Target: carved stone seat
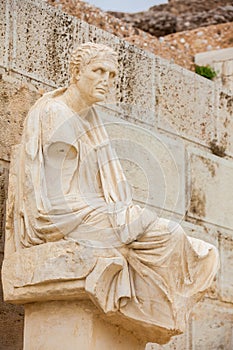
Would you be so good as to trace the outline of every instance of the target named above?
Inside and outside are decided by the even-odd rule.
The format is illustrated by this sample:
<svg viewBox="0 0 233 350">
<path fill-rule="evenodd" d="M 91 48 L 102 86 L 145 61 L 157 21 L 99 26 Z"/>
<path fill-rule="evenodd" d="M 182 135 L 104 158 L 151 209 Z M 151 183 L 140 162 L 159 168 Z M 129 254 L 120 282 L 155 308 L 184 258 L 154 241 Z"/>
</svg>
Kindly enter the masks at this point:
<svg viewBox="0 0 233 350">
<path fill-rule="evenodd" d="M 74 301 L 82 301 L 96 314 L 102 319 L 115 325 L 123 327 L 127 331 L 131 332 L 144 343 L 149 342 L 166 343 L 172 335 L 178 334 L 177 330 L 169 330 L 158 327 L 145 325 L 141 322 L 132 319 L 131 322 L 118 312 L 106 314 L 99 310 L 91 301 L 90 295 L 87 291 L 88 278 L 93 278 L 90 274 L 98 258 L 98 251 L 69 241 L 61 241 L 57 242 L 51 242 L 14 252 L 4 260 L 3 264 L 2 273 L 5 301 L 15 304 L 24 304 L 67 300 Z M 108 269 L 117 269 L 117 260 L 115 264 L 106 267 L 106 273 L 114 273 Z M 99 258 L 109 257 L 108 250 L 101 250 Z"/>
</svg>

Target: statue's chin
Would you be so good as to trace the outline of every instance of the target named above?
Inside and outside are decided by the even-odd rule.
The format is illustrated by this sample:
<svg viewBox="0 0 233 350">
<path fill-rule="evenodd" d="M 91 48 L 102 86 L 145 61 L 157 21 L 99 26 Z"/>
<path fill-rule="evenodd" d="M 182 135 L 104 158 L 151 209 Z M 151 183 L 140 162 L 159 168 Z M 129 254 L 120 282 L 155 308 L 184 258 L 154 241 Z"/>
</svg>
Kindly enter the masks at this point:
<svg viewBox="0 0 233 350">
<path fill-rule="evenodd" d="M 103 94 L 99 93 L 97 94 L 96 95 L 96 99 L 95 103 L 99 102 L 103 102 L 105 100 L 106 94 Z"/>
</svg>

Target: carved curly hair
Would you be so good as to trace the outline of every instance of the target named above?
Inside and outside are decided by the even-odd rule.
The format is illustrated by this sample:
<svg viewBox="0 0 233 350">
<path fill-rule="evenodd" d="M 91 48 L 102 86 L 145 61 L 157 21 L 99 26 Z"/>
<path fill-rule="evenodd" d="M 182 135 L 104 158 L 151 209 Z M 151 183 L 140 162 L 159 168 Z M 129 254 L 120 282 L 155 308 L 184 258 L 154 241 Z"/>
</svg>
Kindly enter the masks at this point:
<svg viewBox="0 0 233 350">
<path fill-rule="evenodd" d="M 93 60 L 97 58 L 106 59 L 111 60 L 117 67 L 118 63 L 117 58 L 117 53 L 111 48 L 102 44 L 99 44 L 88 42 L 78 46 L 72 53 L 70 59 L 70 63 L 69 68 L 71 79 L 71 83 L 74 78 L 74 74 L 80 71 L 81 71 L 82 67 L 88 64 Z"/>
</svg>

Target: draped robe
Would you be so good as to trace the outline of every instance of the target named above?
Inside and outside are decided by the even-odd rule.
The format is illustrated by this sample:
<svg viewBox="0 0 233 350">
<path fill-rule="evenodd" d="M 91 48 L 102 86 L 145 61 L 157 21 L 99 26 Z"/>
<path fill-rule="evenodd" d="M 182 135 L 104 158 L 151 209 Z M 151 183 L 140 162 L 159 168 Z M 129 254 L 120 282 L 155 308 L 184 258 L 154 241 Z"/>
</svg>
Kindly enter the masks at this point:
<svg viewBox="0 0 233 350">
<path fill-rule="evenodd" d="M 143 208 L 133 203 L 130 189 L 119 161 L 113 149 L 103 124 L 95 109 L 91 108 L 85 115 L 79 116 L 57 97 L 64 91 L 58 90 L 43 96 L 30 111 L 25 123 L 21 144 L 17 177 L 18 185 L 12 209 L 14 220 L 15 243 L 17 248 L 27 248 L 34 245 L 61 240 L 70 240 L 93 248 L 99 256 L 93 270 L 86 279 L 86 290 L 96 305 L 106 313 L 117 311 L 128 318 L 163 329 L 183 331 L 191 308 L 212 282 L 218 267 L 218 254 L 215 247 L 205 242 L 187 236 L 179 224 L 157 217 L 155 213 L 147 208 Z M 104 254 L 105 249 L 111 253 Z"/>
</svg>

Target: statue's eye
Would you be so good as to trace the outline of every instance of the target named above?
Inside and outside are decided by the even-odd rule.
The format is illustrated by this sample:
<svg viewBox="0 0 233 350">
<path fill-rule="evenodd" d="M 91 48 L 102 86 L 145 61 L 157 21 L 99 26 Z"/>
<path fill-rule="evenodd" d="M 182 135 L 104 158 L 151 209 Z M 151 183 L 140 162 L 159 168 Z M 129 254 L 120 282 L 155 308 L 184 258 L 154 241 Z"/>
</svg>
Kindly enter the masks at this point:
<svg viewBox="0 0 233 350">
<path fill-rule="evenodd" d="M 102 73 L 103 75 L 104 71 L 102 68 L 96 68 L 98 69 L 93 69 L 93 73 L 94 72 L 101 75 Z"/>
</svg>

